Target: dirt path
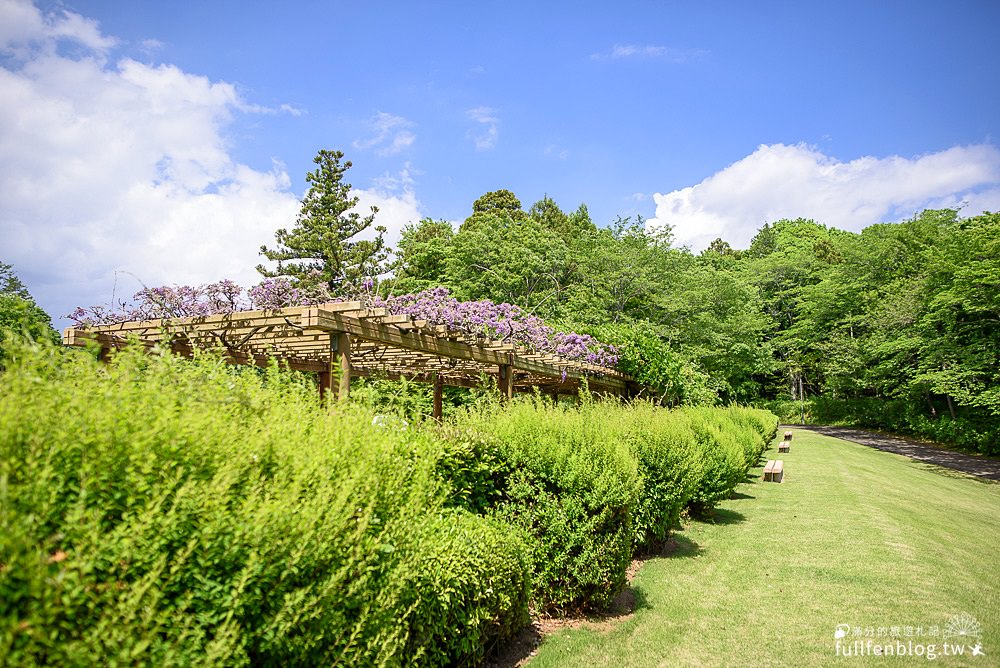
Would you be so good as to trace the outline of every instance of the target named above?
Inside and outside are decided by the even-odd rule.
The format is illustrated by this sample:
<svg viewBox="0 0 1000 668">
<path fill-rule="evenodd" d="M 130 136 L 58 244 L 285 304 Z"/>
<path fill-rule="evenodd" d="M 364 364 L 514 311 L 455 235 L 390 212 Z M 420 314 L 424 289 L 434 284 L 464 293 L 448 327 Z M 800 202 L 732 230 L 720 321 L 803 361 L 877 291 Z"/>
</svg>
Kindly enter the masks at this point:
<svg viewBox="0 0 1000 668">
<path fill-rule="evenodd" d="M 787 425 L 782 427 L 807 429 L 822 434 L 861 444 L 885 451 L 903 455 L 915 460 L 959 471 L 978 477 L 1000 482 L 1000 458 L 971 455 L 953 451 L 932 445 L 896 436 L 892 436 L 851 428 L 840 427 Z"/>
</svg>

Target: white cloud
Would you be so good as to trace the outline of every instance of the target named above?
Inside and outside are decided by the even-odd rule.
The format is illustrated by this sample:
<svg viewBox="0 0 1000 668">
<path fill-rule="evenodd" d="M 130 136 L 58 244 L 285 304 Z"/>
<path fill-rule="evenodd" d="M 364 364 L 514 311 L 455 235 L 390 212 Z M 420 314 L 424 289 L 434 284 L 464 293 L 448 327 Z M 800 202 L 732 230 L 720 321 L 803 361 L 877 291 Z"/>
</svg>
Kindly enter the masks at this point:
<svg viewBox="0 0 1000 668">
<path fill-rule="evenodd" d="M 803 144 L 793 145 L 761 145 L 751 154 L 697 184 L 665 194 L 653 194 L 657 212 L 646 224 L 650 229 L 664 224 L 673 225 L 677 241 L 699 251 L 719 236 L 738 247 L 745 247 L 762 224 L 784 218 L 803 217 L 846 230 L 858 231 L 871 224 L 902 219 L 923 209 L 967 203 L 964 216 L 1000 208 L 1000 151 L 992 145 L 957 146 L 937 153 L 911 158 L 866 156 L 845 163 L 823 154 L 817 148 Z"/>
<path fill-rule="evenodd" d="M 16 58 L 0 67 L 0 190 L 1 260 L 12 263 L 42 305 L 57 319 L 75 306 L 109 302 L 117 276 L 117 295 L 128 297 L 142 285 L 207 282 L 227 277 L 246 284 L 260 280 L 254 269 L 260 244 L 272 244 L 274 230 L 293 222 L 299 206 L 284 168 L 277 163 L 267 170 L 255 170 L 233 159 L 224 133 L 236 113 L 257 110 L 242 99 L 233 85 L 190 74 L 172 65 L 149 66 L 126 58 L 108 63 L 107 52 L 116 41 L 101 34 L 95 22 L 67 12 L 46 15 L 25 2 L 0 2 L 0 46 Z M 75 49 L 56 48 L 69 40 Z"/>
<path fill-rule="evenodd" d="M 413 123 L 402 117 L 379 111 L 369 122 L 369 126 L 374 135 L 367 139 L 353 141 L 353 147 L 360 149 L 374 149 L 378 155 L 383 156 L 396 154 L 413 144 L 416 138 L 409 128 L 413 127 Z"/>
<path fill-rule="evenodd" d="M 139 45 L 140 50 L 148 54 L 151 54 L 161 49 L 166 45 L 161 41 L 153 38 L 149 38 L 141 41 Z"/>
<path fill-rule="evenodd" d="M 353 189 L 351 193 L 359 198 L 359 203 L 356 209 L 363 215 L 367 215 L 374 204 L 378 209 L 375 219 L 375 225 L 385 226 L 387 230 L 385 238 L 387 245 L 395 249 L 401 236 L 401 231 L 405 225 L 419 221 L 423 216 L 421 212 L 421 204 L 415 194 L 413 187 L 415 183 L 410 164 L 406 163 L 401 171 L 395 174 L 385 173 L 374 180 L 373 187 L 369 189 Z M 369 229 L 358 238 L 372 238 L 375 232 Z"/>
<path fill-rule="evenodd" d="M 494 109 L 486 106 L 480 106 L 466 111 L 466 116 L 480 126 L 476 131 L 470 131 L 469 135 L 473 140 L 476 150 L 481 151 L 493 149 L 496 145 L 499 135 L 498 127 L 499 119 Z"/>
<path fill-rule="evenodd" d="M 566 160 L 570 154 L 568 150 L 556 144 L 548 144 L 543 151 L 543 156 L 560 160 Z"/>
<path fill-rule="evenodd" d="M 591 55 L 591 59 L 597 61 L 603 60 L 638 59 L 664 59 L 675 64 L 680 64 L 703 57 L 708 53 L 706 50 L 664 46 L 660 45 L 648 45 L 629 44 L 625 45 L 614 45 L 609 52 L 596 52 Z"/>
<path fill-rule="evenodd" d="M 388 246 L 395 250 L 400 239 L 402 230 L 405 225 L 416 222 L 424 217 L 421 213 L 421 205 L 413 191 L 409 190 L 394 194 L 382 191 L 377 188 L 370 189 L 355 189 L 351 193 L 359 197 L 358 211 L 363 215 L 370 213 L 370 207 L 374 205 L 379 209 L 375 219 L 375 225 L 381 225 L 387 228 L 385 239 Z M 358 236 L 359 239 L 373 238 L 374 230 L 370 229 Z"/>
<path fill-rule="evenodd" d="M 299 108 L 293 106 L 289 104 L 285 103 L 280 105 L 278 109 L 278 113 L 286 113 L 290 115 L 295 117 L 299 117 L 305 114 L 306 112 Z"/>
<path fill-rule="evenodd" d="M 99 54 L 103 54 L 116 45 L 118 40 L 101 34 L 97 22 L 72 12 L 61 10 L 44 15 L 28 0 L 1 0 L 0 5 L 0 50 L 22 58 L 29 57 L 32 51 L 40 50 L 53 54 L 57 43 L 61 40 L 70 41 Z"/>
</svg>

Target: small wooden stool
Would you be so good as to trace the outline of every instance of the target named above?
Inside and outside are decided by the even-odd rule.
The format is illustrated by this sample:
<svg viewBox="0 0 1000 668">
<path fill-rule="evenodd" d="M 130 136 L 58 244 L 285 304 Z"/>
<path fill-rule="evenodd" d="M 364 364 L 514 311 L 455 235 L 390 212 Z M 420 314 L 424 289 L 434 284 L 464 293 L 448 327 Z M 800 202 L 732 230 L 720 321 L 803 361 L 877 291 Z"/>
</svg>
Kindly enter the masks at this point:
<svg viewBox="0 0 1000 668">
<path fill-rule="evenodd" d="M 786 452 L 784 453 L 790 452 L 790 441 L 784 440 L 779 443 L 778 448 L 779 453 Z"/>
<path fill-rule="evenodd" d="M 783 460 L 769 460 L 766 464 L 763 473 L 763 477 L 764 481 L 777 482 L 782 482 L 783 476 Z"/>
</svg>

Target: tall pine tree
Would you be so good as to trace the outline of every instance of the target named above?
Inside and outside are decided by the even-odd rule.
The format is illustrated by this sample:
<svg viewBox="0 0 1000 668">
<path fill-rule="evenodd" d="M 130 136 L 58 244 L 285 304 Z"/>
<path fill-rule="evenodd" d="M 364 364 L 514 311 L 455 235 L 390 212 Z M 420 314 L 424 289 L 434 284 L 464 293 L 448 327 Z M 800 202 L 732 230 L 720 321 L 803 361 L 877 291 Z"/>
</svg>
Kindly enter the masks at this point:
<svg viewBox="0 0 1000 668">
<path fill-rule="evenodd" d="M 351 196 L 351 184 L 344 182 L 344 175 L 352 165 L 351 161 L 341 162 L 345 154 L 339 151 L 321 150 L 314 159 L 317 169 L 305 176 L 310 188 L 303 201 L 294 227 L 290 230 L 282 228 L 276 231 L 277 248 L 272 249 L 262 246 L 260 251 L 267 259 L 278 263 L 275 271 L 258 264 L 257 270 L 266 277 L 288 276 L 305 287 L 323 285 L 333 294 L 347 294 L 357 291 L 365 279 L 384 273 L 388 251 L 384 240 L 385 226 L 374 226 L 375 237 L 371 239 L 357 239 L 359 235 L 373 226 L 377 207 L 371 206 L 369 215 L 364 216 L 354 210 L 359 201 L 357 196 Z"/>
</svg>

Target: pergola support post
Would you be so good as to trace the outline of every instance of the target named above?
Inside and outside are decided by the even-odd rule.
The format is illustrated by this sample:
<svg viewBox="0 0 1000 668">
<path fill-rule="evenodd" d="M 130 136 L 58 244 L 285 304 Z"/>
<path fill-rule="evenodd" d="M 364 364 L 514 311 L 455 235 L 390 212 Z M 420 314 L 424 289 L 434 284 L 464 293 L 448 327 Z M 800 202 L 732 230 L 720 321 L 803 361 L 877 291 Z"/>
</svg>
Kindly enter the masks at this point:
<svg viewBox="0 0 1000 668">
<path fill-rule="evenodd" d="M 514 385 L 513 366 L 508 364 L 499 366 L 499 387 L 501 394 L 509 400 L 513 398 L 514 392 Z"/>
<path fill-rule="evenodd" d="M 338 378 L 337 399 L 341 402 L 345 402 L 349 399 L 351 375 L 351 339 L 350 334 L 342 332 L 331 333 L 331 372 L 335 367 Z"/>
<path fill-rule="evenodd" d="M 434 374 L 433 387 L 433 401 L 432 418 L 440 422 L 443 416 L 443 379 L 439 373 L 435 372 Z"/>
</svg>

